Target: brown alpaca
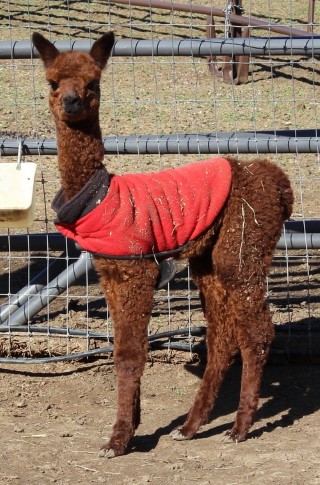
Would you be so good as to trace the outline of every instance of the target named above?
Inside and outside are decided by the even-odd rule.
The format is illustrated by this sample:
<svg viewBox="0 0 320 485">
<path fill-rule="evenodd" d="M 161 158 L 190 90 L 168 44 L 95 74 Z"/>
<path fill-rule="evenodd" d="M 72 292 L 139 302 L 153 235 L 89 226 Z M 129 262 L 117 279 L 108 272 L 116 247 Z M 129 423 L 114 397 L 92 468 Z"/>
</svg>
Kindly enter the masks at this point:
<svg viewBox="0 0 320 485">
<path fill-rule="evenodd" d="M 202 306 L 207 322 L 207 365 L 198 393 L 183 425 L 170 434 L 176 440 L 191 439 L 202 424 L 208 422 L 222 379 L 239 349 L 243 366 L 240 401 L 234 425 L 224 437 L 224 441 L 237 442 L 245 440 L 257 408 L 262 374 L 274 332 L 265 298 L 265 281 L 283 222 L 290 216 L 294 197 L 287 176 L 275 165 L 266 160 L 258 159 L 249 163 L 227 158 L 232 178 L 230 193 L 210 228 L 177 253 L 176 257 L 189 259 L 193 278 L 199 289 Z M 99 83 L 102 70 L 106 65 L 114 43 L 114 33 L 107 33 L 94 43 L 89 54 L 81 52 L 60 53 L 53 45 L 39 34 L 34 34 L 33 41 L 46 67 L 46 76 L 51 87 L 50 106 L 57 127 L 58 159 L 64 197 L 67 202 L 79 193 L 88 182 L 103 166 L 104 149 L 99 123 Z M 159 272 L 156 258 L 122 259 L 104 257 L 94 254 L 95 263 L 114 324 L 114 360 L 117 374 L 118 396 L 117 415 L 110 441 L 102 446 L 102 455 L 108 457 L 124 454 L 140 421 L 140 383 L 147 357 L 147 328 L 153 305 L 153 295 Z M 113 181 L 122 177 L 108 175 Z"/>
</svg>

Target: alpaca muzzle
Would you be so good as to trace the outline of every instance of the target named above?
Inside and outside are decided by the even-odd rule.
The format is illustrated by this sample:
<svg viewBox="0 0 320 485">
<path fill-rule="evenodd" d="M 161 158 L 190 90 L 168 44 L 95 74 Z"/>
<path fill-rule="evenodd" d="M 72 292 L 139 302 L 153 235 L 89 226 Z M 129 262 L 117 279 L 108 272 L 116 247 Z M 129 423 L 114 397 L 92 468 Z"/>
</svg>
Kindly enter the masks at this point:
<svg viewBox="0 0 320 485">
<path fill-rule="evenodd" d="M 81 98 L 77 94 L 69 93 L 70 94 L 65 94 L 63 97 L 63 104 L 62 102 L 64 112 L 67 114 L 72 114 L 70 115 L 78 114 L 82 111 L 83 107 Z"/>
</svg>

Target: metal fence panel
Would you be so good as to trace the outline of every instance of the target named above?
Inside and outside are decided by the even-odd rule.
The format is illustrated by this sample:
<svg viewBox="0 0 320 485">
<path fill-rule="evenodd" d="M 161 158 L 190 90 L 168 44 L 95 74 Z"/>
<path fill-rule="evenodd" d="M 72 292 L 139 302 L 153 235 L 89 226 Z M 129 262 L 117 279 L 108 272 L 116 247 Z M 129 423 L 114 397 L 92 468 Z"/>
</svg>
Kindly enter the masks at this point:
<svg viewBox="0 0 320 485">
<path fill-rule="evenodd" d="M 88 48 L 93 39 L 109 29 L 115 30 L 118 41 L 102 82 L 101 125 L 105 139 L 106 163 L 110 171 L 125 172 L 149 171 L 178 166 L 205 157 L 209 153 L 232 153 L 250 159 L 254 155 L 266 153 L 289 174 L 295 191 L 294 218 L 299 226 L 287 226 L 280 241 L 268 283 L 268 298 L 277 332 L 273 353 L 315 358 L 319 355 L 320 279 L 319 228 L 320 171 L 318 130 L 319 109 L 318 104 L 320 32 L 317 25 L 304 38 L 282 37 L 252 24 L 250 38 L 224 39 L 224 19 L 216 21 L 217 39 L 205 40 L 207 21 L 206 15 L 192 11 L 168 11 L 147 7 L 126 6 L 107 2 L 62 2 L 57 9 L 57 1 L 26 2 L 24 6 L 10 0 L 3 9 L 0 30 L 0 156 L 15 163 L 19 141 L 23 141 L 24 159 L 36 160 L 38 165 L 36 185 L 36 220 L 28 231 L 0 229 L 0 263 L 1 347 L 4 358 L 12 357 L 21 363 L 24 359 L 71 358 L 89 351 L 97 354 L 99 346 L 109 353 L 112 343 L 112 325 L 89 258 L 83 256 L 79 261 L 77 249 L 54 235 L 52 199 L 59 187 L 56 164 L 55 132 L 47 104 L 47 91 L 42 65 L 31 50 L 30 38 L 34 31 L 40 31 L 55 41 L 60 48 Z M 156 291 L 154 311 L 150 327 L 151 335 L 186 329 L 181 335 L 183 348 L 191 349 L 191 329 L 201 329 L 204 324 L 196 291 L 190 280 L 188 267 L 179 264 L 176 276 L 166 287 Z M 248 82 L 238 86 L 224 83 L 210 74 L 205 56 L 216 56 L 216 67 L 223 68 L 226 55 L 236 56 L 248 54 L 249 72 Z M 285 5 L 274 6 L 274 14 L 281 23 L 292 24 L 294 19 L 303 18 L 303 10 L 296 4 L 294 9 Z M 270 5 L 265 1 L 257 13 L 270 17 Z M 176 342 L 161 340 L 153 346 L 175 348 Z M 302 24 L 294 26 L 302 30 L 306 27 Z M 74 273 L 80 265 L 80 274 Z"/>
</svg>

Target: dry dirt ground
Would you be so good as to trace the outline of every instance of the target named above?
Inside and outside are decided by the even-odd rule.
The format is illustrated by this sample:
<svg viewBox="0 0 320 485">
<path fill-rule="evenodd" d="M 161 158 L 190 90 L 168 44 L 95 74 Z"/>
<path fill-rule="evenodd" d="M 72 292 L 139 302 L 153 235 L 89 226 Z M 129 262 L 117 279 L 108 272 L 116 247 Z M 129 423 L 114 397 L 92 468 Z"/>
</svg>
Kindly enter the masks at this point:
<svg viewBox="0 0 320 485">
<path fill-rule="evenodd" d="M 109 460 L 98 457 L 98 449 L 110 432 L 114 416 L 116 395 L 114 369 L 111 363 L 102 360 L 91 363 L 65 364 L 26 367 L 22 368 L 2 366 L 0 376 L 1 395 L 0 482 L 6 484 L 75 484 L 102 483 L 113 484 L 142 483 L 163 484 L 169 483 L 228 484 L 320 484 L 319 451 L 320 367 L 304 365 L 277 366 L 269 365 L 266 369 L 260 406 L 255 424 L 246 442 L 238 444 L 221 443 L 222 434 L 231 426 L 238 400 L 240 366 L 236 365 L 232 368 L 221 391 L 211 422 L 200 430 L 196 438 L 190 441 L 180 442 L 173 441 L 168 434 L 182 419 L 191 403 L 199 382 L 202 365 L 179 362 L 167 364 L 157 362 L 148 364 L 143 381 L 142 411 L 142 423 L 127 455 Z"/>
</svg>

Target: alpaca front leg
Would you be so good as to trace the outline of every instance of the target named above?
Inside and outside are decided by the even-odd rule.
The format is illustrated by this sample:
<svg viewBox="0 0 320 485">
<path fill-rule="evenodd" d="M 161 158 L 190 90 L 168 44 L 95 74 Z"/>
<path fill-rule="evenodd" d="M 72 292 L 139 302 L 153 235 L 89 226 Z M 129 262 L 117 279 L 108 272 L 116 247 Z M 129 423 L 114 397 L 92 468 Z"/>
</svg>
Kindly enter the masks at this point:
<svg viewBox="0 0 320 485">
<path fill-rule="evenodd" d="M 117 386 L 118 390 L 117 405 L 117 413 L 115 422 L 110 440 L 102 446 L 99 456 L 110 458 L 124 454 L 131 439 L 134 435 L 135 430 L 140 423 L 140 380 L 143 373 L 144 366 L 144 362 L 139 365 L 135 362 L 123 362 L 116 365 L 117 373 Z"/>
<path fill-rule="evenodd" d="M 100 456 L 105 456 L 109 458 L 124 454 L 130 441 L 134 434 L 135 430 L 140 423 L 140 381 L 143 374 L 145 364 L 147 360 L 147 327 L 149 320 L 150 314 L 142 313 L 139 307 L 140 301 L 136 301 L 137 307 L 136 316 L 135 320 L 130 319 L 124 320 L 127 314 L 123 308 L 123 320 L 116 322 L 114 341 L 114 358 L 117 377 L 117 410 L 116 419 L 110 440 L 105 444 L 101 448 Z"/>
<path fill-rule="evenodd" d="M 97 265 L 101 276 L 101 283 L 104 288 L 114 326 L 114 359 L 117 377 L 117 410 L 116 419 L 110 440 L 102 446 L 100 456 L 104 456 L 109 458 L 124 454 L 135 431 L 140 422 L 140 382 L 147 359 L 148 344 L 147 337 L 147 329 L 152 309 L 154 288 L 158 273 L 157 266 L 149 261 L 132 262 L 116 262 L 108 264 L 108 271 L 104 272 L 104 265 Z"/>
</svg>

